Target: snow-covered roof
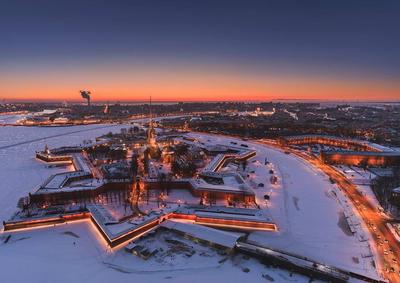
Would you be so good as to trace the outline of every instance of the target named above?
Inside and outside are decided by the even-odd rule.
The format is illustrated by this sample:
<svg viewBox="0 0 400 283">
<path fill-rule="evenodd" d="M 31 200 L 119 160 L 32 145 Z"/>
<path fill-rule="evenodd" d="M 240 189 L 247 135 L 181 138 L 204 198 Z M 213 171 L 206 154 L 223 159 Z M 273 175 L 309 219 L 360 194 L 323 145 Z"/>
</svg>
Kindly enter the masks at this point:
<svg viewBox="0 0 400 283">
<path fill-rule="evenodd" d="M 67 182 L 68 182 L 72 179 L 77 177 L 82 178 L 91 178 L 92 176 L 93 175 L 89 172 L 79 171 L 75 171 L 73 172 L 69 172 L 61 173 L 53 175 L 46 180 L 40 187 L 39 191 L 44 192 L 42 191 L 49 190 L 59 190 L 63 188 Z"/>
<path fill-rule="evenodd" d="M 87 181 L 80 180 L 75 183 L 73 181 L 71 184 L 65 185 L 65 184 L 69 180 L 64 180 L 63 184 L 61 184 L 59 188 L 51 187 L 41 187 L 33 194 L 46 194 L 50 193 L 71 192 L 84 191 L 91 190 L 95 190 L 105 184 L 104 180 L 88 179 L 85 180 Z M 72 173 L 76 173 L 78 172 L 74 172 Z"/>
<path fill-rule="evenodd" d="M 226 162 L 230 159 L 241 160 L 245 160 L 255 155 L 257 151 L 251 150 L 247 150 L 237 154 L 232 153 L 224 154 L 219 154 L 211 160 L 211 162 L 201 171 L 204 172 L 215 172 L 225 165 Z"/>
<path fill-rule="evenodd" d="M 91 172 L 91 168 L 89 167 L 88 163 L 85 159 L 81 154 L 73 154 L 73 163 L 77 171 Z"/>
<path fill-rule="evenodd" d="M 399 187 L 392 189 L 392 192 L 396 193 L 400 193 L 400 187 Z"/>
<path fill-rule="evenodd" d="M 166 220 L 160 224 L 160 226 L 168 229 L 177 231 L 185 234 L 191 237 L 199 239 L 225 247 L 230 249 L 234 248 L 238 239 L 245 234 L 239 233 L 233 233 L 219 230 L 196 224 L 187 223 L 169 220 Z"/>
<path fill-rule="evenodd" d="M 161 214 L 156 214 L 156 213 L 143 216 L 140 219 L 114 223 L 114 219 L 109 213 L 105 212 L 104 208 L 100 205 L 96 204 L 97 205 L 88 205 L 87 208 L 91 214 L 93 219 L 102 231 L 111 242 L 116 240 L 116 239 L 128 234 L 139 229 L 152 222 L 157 221 Z"/>
<path fill-rule="evenodd" d="M 180 213 L 185 213 L 194 214 L 200 216 L 210 217 L 217 218 L 227 218 L 232 219 L 232 218 L 240 220 L 248 220 L 252 219 L 255 221 L 264 221 L 266 220 L 261 210 L 244 208 L 233 207 L 217 206 L 189 205 L 191 206 L 181 207 L 175 212 Z"/>
<path fill-rule="evenodd" d="M 201 179 L 189 179 L 189 181 L 192 186 L 194 190 L 202 190 L 211 191 L 228 192 L 232 193 L 239 192 L 249 194 L 254 194 L 250 187 L 245 183 L 233 185 L 231 184 L 227 185 L 213 184 L 207 183 L 205 180 Z"/>
<path fill-rule="evenodd" d="M 49 115 L 54 114 L 59 110 L 55 109 L 44 109 L 43 111 L 34 113 L 33 115 Z"/>
</svg>

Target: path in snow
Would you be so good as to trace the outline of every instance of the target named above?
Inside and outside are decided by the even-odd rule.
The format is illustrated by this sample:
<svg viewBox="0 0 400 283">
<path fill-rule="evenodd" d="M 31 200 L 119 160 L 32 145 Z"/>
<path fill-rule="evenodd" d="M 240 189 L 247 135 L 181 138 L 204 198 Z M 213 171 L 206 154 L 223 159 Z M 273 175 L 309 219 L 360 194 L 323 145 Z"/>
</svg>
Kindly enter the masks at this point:
<svg viewBox="0 0 400 283">
<path fill-rule="evenodd" d="M 116 126 L 117 125 L 102 125 L 104 126 L 95 127 L 88 129 L 86 128 L 78 130 L 66 132 L 61 133 L 48 136 L 44 136 L 37 138 L 32 139 L 30 140 L 26 140 L 19 142 L 2 146 L 0 146 L 0 150 L 7 149 L 13 147 L 31 143 L 54 138 L 69 135 L 83 132 L 87 132 L 106 128 L 109 129 Z M 4 136 L 7 133 L 3 133 Z M 71 127 L 66 127 L 69 128 Z"/>
</svg>

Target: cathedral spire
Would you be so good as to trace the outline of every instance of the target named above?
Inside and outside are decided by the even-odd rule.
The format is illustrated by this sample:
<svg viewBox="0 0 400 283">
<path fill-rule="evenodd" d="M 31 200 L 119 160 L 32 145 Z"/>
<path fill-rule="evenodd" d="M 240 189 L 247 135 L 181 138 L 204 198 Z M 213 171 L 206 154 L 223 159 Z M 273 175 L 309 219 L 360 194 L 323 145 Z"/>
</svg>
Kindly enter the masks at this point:
<svg viewBox="0 0 400 283">
<path fill-rule="evenodd" d="M 152 121 L 152 99 L 150 95 L 150 99 L 149 97 L 150 101 L 149 106 L 150 104 L 149 111 L 150 121 Z"/>
<path fill-rule="evenodd" d="M 152 100 L 150 95 L 149 106 L 149 123 L 147 141 L 149 146 L 151 147 L 155 147 L 156 143 L 155 132 L 153 120 L 152 115 Z"/>
</svg>

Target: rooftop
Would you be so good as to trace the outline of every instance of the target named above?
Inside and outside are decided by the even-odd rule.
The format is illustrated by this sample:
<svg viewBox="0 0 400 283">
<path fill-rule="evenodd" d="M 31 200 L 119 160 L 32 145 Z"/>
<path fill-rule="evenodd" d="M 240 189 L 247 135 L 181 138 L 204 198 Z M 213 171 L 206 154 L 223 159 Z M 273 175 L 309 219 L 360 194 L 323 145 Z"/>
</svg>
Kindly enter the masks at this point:
<svg viewBox="0 0 400 283">
<path fill-rule="evenodd" d="M 168 229 L 177 231 L 185 234 L 191 237 L 196 238 L 219 245 L 220 246 L 232 249 L 235 247 L 236 243 L 244 234 L 240 233 L 235 233 L 219 230 L 204 226 L 196 224 L 180 222 L 181 221 L 166 220 L 159 225 L 162 227 Z"/>
</svg>

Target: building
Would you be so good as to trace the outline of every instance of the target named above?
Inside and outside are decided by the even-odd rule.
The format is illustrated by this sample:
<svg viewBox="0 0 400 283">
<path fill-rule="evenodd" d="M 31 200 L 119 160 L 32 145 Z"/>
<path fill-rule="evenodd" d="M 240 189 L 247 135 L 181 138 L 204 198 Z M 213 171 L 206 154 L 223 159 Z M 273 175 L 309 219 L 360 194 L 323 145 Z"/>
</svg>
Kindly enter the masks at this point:
<svg viewBox="0 0 400 283">
<path fill-rule="evenodd" d="M 374 152 L 389 151 L 393 151 L 390 148 L 366 141 L 343 137 L 332 136 L 328 135 L 300 135 L 296 136 L 289 136 L 281 138 L 279 142 L 284 145 L 294 145 L 317 144 L 326 145 L 334 147 L 338 147 L 356 151 L 370 151 Z"/>
<path fill-rule="evenodd" d="M 342 151 L 332 150 L 330 151 L 321 151 L 320 157 L 323 162 L 327 164 L 341 164 L 359 166 L 363 166 L 382 167 L 400 165 L 400 152 L 396 151 L 383 152 L 371 151 Z"/>
<path fill-rule="evenodd" d="M 400 187 L 398 187 L 393 189 L 392 190 L 391 199 L 392 203 L 398 206 L 400 206 Z"/>
</svg>

